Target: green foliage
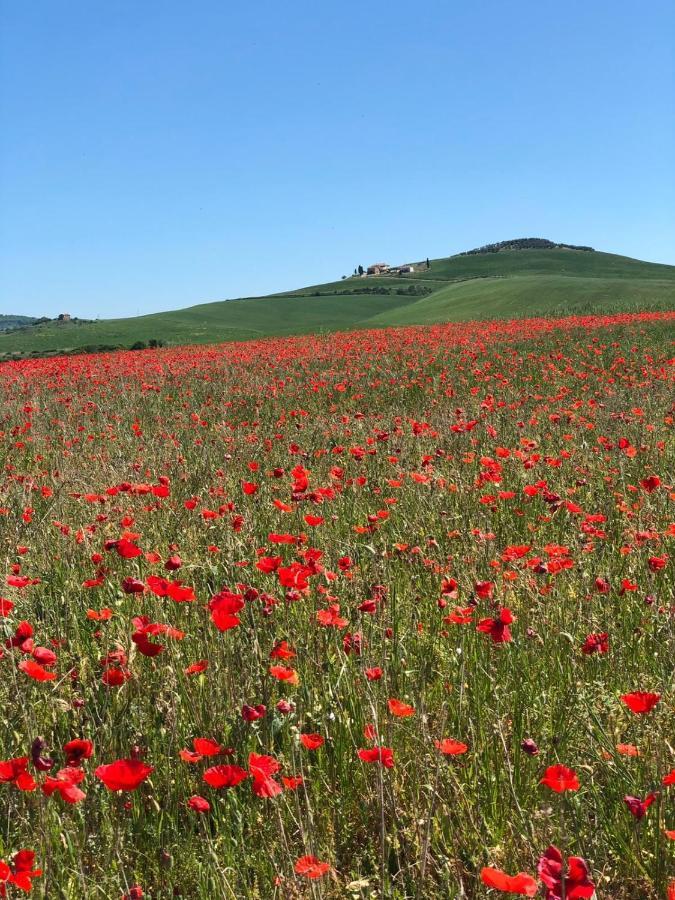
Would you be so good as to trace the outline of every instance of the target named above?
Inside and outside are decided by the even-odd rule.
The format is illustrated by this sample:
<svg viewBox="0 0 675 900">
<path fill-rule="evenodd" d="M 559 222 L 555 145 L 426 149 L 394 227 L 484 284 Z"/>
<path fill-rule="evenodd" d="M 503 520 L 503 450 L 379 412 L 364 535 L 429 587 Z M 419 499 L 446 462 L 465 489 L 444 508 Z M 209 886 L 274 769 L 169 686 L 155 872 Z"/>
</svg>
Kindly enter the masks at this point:
<svg viewBox="0 0 675 900">
<path fill-rule="evenodd" d="M 458 256 L 417 263 L 413 275 L 352 278 L 275 295 L 205 304 L 181 310 L 125 319 L 33 325 L 21 332 L 0 333 L 0 360 L 36 352 L 70 352 L 96 345 L 130 346 L 137 341 L 159 340 L 168 345 L 209 343 L 226 340 L 247 340 L 266 336 L 300 334 L 408 324 L 539 315 L 564 314 L 569 310 L 614 312 L 641 309 L 669 309 L 675 307 L 675 267 L 650 263 L 602 252 L 555 248 L 515 250 Z"/>
</svg>

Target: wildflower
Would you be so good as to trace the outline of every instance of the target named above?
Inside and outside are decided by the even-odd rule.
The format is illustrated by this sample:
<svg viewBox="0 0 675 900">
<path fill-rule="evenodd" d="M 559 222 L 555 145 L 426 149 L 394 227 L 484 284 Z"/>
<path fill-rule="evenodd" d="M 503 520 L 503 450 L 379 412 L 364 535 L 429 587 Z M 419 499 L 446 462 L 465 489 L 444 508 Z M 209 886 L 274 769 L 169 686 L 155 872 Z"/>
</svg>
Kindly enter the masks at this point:
<svg viewBox="0 0 675 900">
<path fill-rule="evenodd" d="M 128 758 L 118 760 L 109 764 L 99 766 L 94 773 L 110 791 L 134 791 L 154 770 L 153 766 L 148 766 L 138 759 Z"/>
<path fill-rule="evenodd" d="M 575 791 L 579 789 L 579 782 L 576 773 L 571 769 L 563 765 L 554 765 L 547 768 L 540 782 L 542 784 L 548 787 L 556 793 L 563 793 L 567 791 Z"/>
<path fill-rule="evenodd" d="M 514 876 L 510 876 L 498 869 L 487 867 L 483 867 L 480 874 L 481 880 L 487 887 L 495 889 L 499 891 L 529 897 L 534 897 L 538 890 L 538 885 L 536 880 L 531 876 L 525 873 L 519 873 Z"/>
<path fill-rule="evenodd" d="M 568 900 L 583 900 L 594 897 L 595 887 L 589 876 L 588 866 L 582 858 L 573 856 L 568 858 L 566 867 L 560 850 L 554 846 L 549 846 L 538 862 L 538 874 L 545 886 L 545 900 L 562 900 L 563 896 Z"/>
<path fill-rule="evenodd" d="M 620 699 L 634 714 L 644 714 L 648 713 L 656 706 L 660 699 L 660 695 L 655 693 L 637 691 L 622 695 Z"/>
</svg>

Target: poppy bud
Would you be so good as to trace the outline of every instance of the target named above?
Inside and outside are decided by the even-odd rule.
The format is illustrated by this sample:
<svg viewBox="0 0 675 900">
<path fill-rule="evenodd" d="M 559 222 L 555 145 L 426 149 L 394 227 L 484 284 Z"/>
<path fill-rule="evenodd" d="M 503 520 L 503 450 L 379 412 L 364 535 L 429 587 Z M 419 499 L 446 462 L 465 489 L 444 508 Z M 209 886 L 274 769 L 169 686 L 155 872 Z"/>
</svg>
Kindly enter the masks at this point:
<svg viewBox="0 0 675 900">
<path fill-rule="evenodd" d="M 33 742 L 31 748 L 31 756 L 34 767 L 39 771 L 46 772 L 50 770 L 54 765 L 54 760 L 48 757 L 41 756 L 42 751 L 46 750 L 46 743 L 43 738 L 37 737 Z"/>
<path fill-rule="evenodd" d="M 539 749 L 537 745 L 534 740 L 530 738 L 525 738 L 521 743 L 521 749 L 529 755 L 533 756 L 539 754 Z"/>
<path fill-rule="evenodd" d="M 145 586 L 143 582 L 138 579 L 131 577 L 127 577 L 122 582 L 122 589 L 126 594 L 141 593 L 145 590 Z"/>
</svg>

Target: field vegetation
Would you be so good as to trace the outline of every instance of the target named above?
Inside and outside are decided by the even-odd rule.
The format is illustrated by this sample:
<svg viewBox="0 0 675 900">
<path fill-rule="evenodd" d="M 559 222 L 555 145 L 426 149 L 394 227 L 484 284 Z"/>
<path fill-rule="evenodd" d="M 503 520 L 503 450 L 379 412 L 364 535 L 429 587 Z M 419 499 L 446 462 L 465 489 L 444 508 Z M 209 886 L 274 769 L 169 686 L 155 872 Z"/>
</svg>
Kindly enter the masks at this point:
<svg viewBox="0 0 675 900">
<path fill-rule="evenodd" d="M 673 870 L 675 839 L 674 561 L 673 312 L 462 323 L 12 362 L 0 364 L 0 544 L 4 560 L 0 593 L 0 804 L 0 890 L 49 898 L 396 898 L 535 896 L 551 899 L 665 900 Z M 295 298 L 263 301 L 282 305 L 318 301 Z M 373 317 L 382 298 L 367 294 Z"/>
</svg>

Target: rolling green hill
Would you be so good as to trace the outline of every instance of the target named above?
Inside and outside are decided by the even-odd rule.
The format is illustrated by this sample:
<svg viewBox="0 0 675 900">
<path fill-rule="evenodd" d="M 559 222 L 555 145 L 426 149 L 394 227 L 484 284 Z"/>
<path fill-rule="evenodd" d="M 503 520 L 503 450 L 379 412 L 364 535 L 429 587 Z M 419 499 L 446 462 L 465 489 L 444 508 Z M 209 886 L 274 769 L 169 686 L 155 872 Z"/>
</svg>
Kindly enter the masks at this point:
<svg viewBox="0 0 675 900">
<path fill-rule="evenodd" d="M 155 340 L 168 344 L 189 344 L 395 325 L 425 324 L 457 320 L 666 309 L 675 309 L 675 266 L 661 265 L 601 252 L 556 248 L 477 253 L 433 260 L 429 269 L 423 264 L 415 265 L 415 272 L 408 275 L 352 278 L 269 296 L 216 302 L 175 311 L 124 319 L 30 325 L 18 331 L 0 334 L 0 358 L 116 346 L 131 347 L 134 343 Z"/>
</svg>

